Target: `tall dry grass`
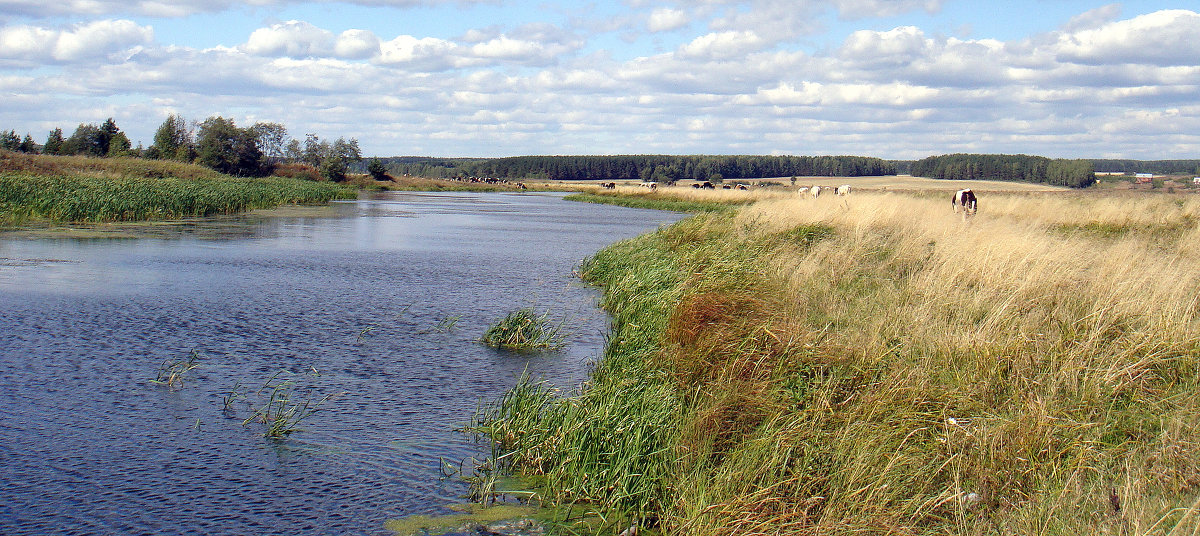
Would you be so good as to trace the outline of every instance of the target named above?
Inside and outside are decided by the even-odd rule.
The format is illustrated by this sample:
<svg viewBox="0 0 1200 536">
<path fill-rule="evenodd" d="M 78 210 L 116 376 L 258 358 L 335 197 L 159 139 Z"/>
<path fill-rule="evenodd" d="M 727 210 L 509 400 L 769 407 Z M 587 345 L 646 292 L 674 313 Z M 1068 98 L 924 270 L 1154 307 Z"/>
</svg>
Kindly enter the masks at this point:
<svg viewBox="0 0 1200 536">
<path fill-rule="evenodd" d="M 745 209 L 731 222 L 736 240 L 748 243 L 816 225 L 831 226 L 834 236 L 806 248 L 771 247 L 761 261 L 766 288 L 776 286 L 779 296 L 763 325 L 778 338 L 799 342 L 799 349 L 779 359 L 805 376 L 797 407 L 771 414 L 736 453 L 754 462 L 724 463 L 696 473 L 702 484 L 754 481 L 764 463 L 781 463 L 766 481 L 733 494 L 743 507 L 685 516 L 719 533 L 732 523 L 745 533 L 771 533 L 787 519 L 801 532 L 849 532 L 991 534 L 1195 534 L 1200 524 L 1200 392 L 1196 381 L 1200 372 L 1200 270 L 1196 270 L 1195 213 L 1200 204 L 1192 199 L 1083 199 L 1073 196 L 997 196 L 986 200 L 985 211 L 966 221 L 942 201 L 891 195 L 859 195 L 844 199 L 767 201 Z M 794 391 L 792 371 L 773 374 L 767 385 Z M 808 456 L 818 469 L 794 473 L 787 460 Z"/>
</svg>

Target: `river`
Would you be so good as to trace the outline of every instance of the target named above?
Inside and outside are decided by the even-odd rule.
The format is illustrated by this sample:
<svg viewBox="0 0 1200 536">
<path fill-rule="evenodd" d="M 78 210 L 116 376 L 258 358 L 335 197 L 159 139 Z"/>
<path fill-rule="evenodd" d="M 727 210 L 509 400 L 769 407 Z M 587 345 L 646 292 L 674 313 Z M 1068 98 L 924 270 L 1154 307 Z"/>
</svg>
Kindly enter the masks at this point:
<svg viewBox="0 0 1200 536">
<path fill-rule="evenodd" d="M 594 305 L 599 293 L 571 276 L 579 261 L 605 246 L 679 219 L 679 214 L 563 201 L 560 194 L 448 193 L 388 193 L 333 205 L 336 217 L 275 217 L 246 220 L 232 237 L 206 238 L 203 233 L 181 233 L 178 237 L 99 240 L 0 238 L 0 533 L 8 535 L 75 534 L 384 534 L 383 521 L 408 515 L 445 513 L 444 505 L 461 502 L 467 487 L 457 478 L 442 478 L 442 464 L 482 455 L 484 448 L 459 431 L 481 403 L 497 398 L 525 370 L 567 390 L 578 384 L 600 354 L 609 319 Z M 493 350 L 476 342 L 489 324 L 520 307 L 533 307 L 562 322 L 569 334 L 564 351 L 532 355 Z M 243 424 L 269 395 L 261 386 L 291 381 L 292 403 L 333 396 L 284 440 L 265 439 L 261 423 Z M 174 387 L 153 383 L 161 364 L 194 355 L 196 366 Z"/>
</svg>

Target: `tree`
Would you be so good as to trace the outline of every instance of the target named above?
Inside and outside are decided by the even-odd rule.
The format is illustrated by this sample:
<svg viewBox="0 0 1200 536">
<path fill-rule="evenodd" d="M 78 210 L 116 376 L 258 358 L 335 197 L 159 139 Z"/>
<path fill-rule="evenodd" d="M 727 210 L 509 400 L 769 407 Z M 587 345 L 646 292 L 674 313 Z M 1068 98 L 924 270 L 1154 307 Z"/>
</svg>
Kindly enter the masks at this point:
<svg viewBox="0 0 1200 536">
<path fill-rule="evenodd" d="M 374 180 L 387 180 L 389 179 L 386 166 L 377 158 L 372 158 L 366 167 L 367 171 Z"/>
<path fill-rule="evenodd" d="M 62 146 L 61 154 L 72 155 L 80 155 L 100 157 L 106 155 L 107 143 L 102 145 L 103 137 L 99 127 L 93 124 L 80 124 L 71 136 L 65 140 Z M 104 147 L 105 151 L 101 152 L 101 147 Z"/>
<path fill-rule="evenodd" d="M 291 139 L 288 143 L 285 150 L 285 160 L 289 162 L 300 162 L 303 158 L 303 151 L 300 142 L 295 139 Z"/>
<path fill-rule="evenodd" d="M 361 152 L 356 139 L 345 140 L 344 138 L 339 138 L 332 145 L 328 145 L 328 152 L 323 156 L 320 167 L 320 174 L 326 179 L 337 182 L 344 181 L 350 164 L 361 161 Z"/>
<path fill-rule="evenodd" d="M 132 154 L 131 149 L 132 145 L 125 133 L 117 131 L 109 141 L 108 151 L 106 154 L 107 157 L 116 157 L 129 156 Z"/>
<path fill-rule="evenodd" d="M 270 122 L 258 122 L 250 128 L 257 136 L 259 146 L 266 158 L 273 163 L 278 163 L 284 159 L 287 151 L 288 135 L 286 127 L 282 124 Z"/>
<path fill-rule="evenodd" d="M 40 148 L 33 139 L 31 135 L 27 133 L 21 142 L 19 148 L 20 151 L 24 153 L 38 153 Z"/>
<path fill-rule="evenodd" d="M 194 152 L 191 129 L 188 128 L 187 121 L 181 116 L 172 113 L 157 129 L 154 136 L 154 142 L 148 151 L 148 156 L 152 158 L 171 159 L 189 161 L 194 158 Z"/>
<path fill-rule="evenodd" d="M 200 124 L 196 143 L 197 147 L 197 163 L 230 175 L 243 176 L 262 176 L 268 171 L 262 153 L 257 144 L 257 137 L 251 129 L 242 129 L 237 127 L 233 120 L 214 115 Z"/>
<path fill-rule="evenodd" d="M 61 128 L 55 128 L 49 133 L 45 144 L 43 148 L 43 153 L 51 155 L 56 155 L 61 154 L 64 142 L 63 133 Z"/>
<path fill-rule="evenodd" d="M 114 119 L 110 117 L 101 125 L 97 134 L 96 144 L 99 155 L 104 156 L 109 155 L 111 143 L 116 136 L 120 133 L 120 129 L 116 125 Z M 127 138 L 124 142 L 128 143 Z M 128 147 L 124 148 L 127 152 Z"/>
<path fill-rule="evenodd" d="M 19 151 L 21 140 L 14 130 L 4 132 L 0 132 L 0 149 L 12 151 Z"/>
</svg>

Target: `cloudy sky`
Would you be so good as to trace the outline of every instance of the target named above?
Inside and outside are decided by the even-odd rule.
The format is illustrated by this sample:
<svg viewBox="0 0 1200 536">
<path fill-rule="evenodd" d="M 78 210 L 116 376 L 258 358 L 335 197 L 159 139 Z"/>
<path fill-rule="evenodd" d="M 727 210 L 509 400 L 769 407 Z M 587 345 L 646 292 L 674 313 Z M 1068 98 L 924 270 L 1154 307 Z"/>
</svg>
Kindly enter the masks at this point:
<svg viewBox="0 0 1200 536">
<path fill-rule="evenodd" d="M 1200 158 L 1200 9 L 1194 1 L 1105 3 L 1081 0 L 621 0 L 601 2 L 556 0 L 0 0 L 0 126 L 42 141 L 54 126 L 70 133 L 80 123 L 98 123 L 111 116 L 133 141 L 150 145 L 155 128 L 172 112 L 197 121 L 218 113 L 246 126 L 259 121 L 282 122 L 293 136 L 356 137 L 367 155 L 500 156 L 535 154 L 848 154 L 907 159 L 955 152 L 1022 153 L 1059 157 Z"/>
</svg>

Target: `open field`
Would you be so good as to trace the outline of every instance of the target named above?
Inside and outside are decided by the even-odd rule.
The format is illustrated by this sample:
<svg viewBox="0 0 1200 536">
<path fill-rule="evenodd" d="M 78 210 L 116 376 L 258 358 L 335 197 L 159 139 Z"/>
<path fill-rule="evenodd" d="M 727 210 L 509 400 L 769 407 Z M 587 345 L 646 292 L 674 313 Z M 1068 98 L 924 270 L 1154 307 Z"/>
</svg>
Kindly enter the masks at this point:
<svg viewBox="0 0 1200 536">
<path fill-rule="evenodd" d="M 939 180 L 905 175 L 895 176 L 851 177 L 798 177 L 794 187 L 790 184 L 790 177 L 732 180 L 726 183 L 744 183 L 758 186 L 768 184 L 767 190 L 792 191 L 799 187 L 817 185 L 825 187 L 835 187 L 846 184 L 850 185 L 855 189 L 901 191 L 954 191 L 965 188 L 970 188 L 982 192 L 1041 192 L 1070 191 L 1068 188 L 1041 184 L 1001 181 L 982 181 L 978 180 L 962 181 Z M 553 181 L 537 183 L 545 186 L 577 189 L 598 188 L 601 183 L 610 181 Z M 618 191 L 637 191 L 633 188 L 641 188 L 638 181 L 616 181 Z M 691 185 L 697 181 L 680 181 L 674 186 L 666 189 L 670 190 L 692 189 Z"/>
<path fill-rule="evenodd" d="M 636 523 L 672 534 L 1030 534 L 1193 535 L 1200 532 L 1200 275 L 1200 200 L 1190 196 L 1125 196 L 1011 193 L 982 196 L 980 214 L 965 220 L 937 196 L 869 193 L 842 198 L 800 199 L 794 196 L 763 200 L 739 210 L 702 214 L 672 227 L 606 248 L 583 266 L 584 277 L 605 287 L 604 305 L 615 317 L 609 346 L 590 383 L 574 394 L 550 391 L 533 382 L 523 383 L 481 417 L 478 429 L 495 441 L 495 455 L 515 471 L 539 476 L 544 500 L 605 513 L 615 531 Z"/>
</svg>

